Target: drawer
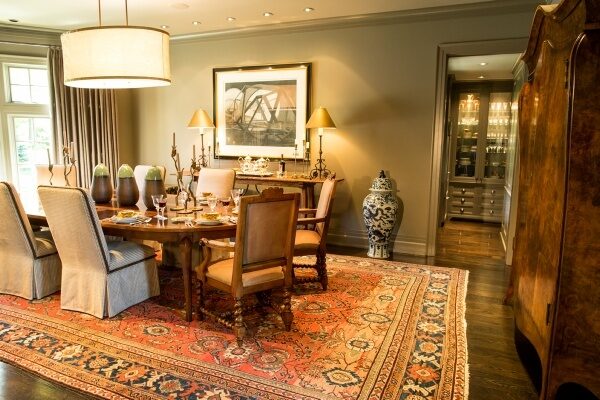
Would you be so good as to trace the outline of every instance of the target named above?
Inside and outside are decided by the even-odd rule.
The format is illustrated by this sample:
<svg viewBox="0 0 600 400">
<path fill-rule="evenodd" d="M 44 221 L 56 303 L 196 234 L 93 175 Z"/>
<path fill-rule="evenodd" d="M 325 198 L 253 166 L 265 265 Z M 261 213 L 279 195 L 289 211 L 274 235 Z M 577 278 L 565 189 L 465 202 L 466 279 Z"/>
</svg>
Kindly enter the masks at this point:
<svg viewBox="0 0 600 400">
<path fill-rule="evenodd" d="M 475 206 L 475 200 L 474 198 L 464 197 L 459 198 L 455 197 L 452 197 L 451 201 L 451 205 L 453 206 L 460 207 L 471 207 L 471 208 Z"/>
<path fill-rule="evenodd" d="M 498 196 L 499 197 L 486 197 L 484 196 L 481 200 L 481 205 L 482 207 L 493 208 L 499 207 L 501 210 L 503 206 L 503 198 Z"/>
<path fill-rule="evenodd" d="M 497 187 L 491 187 L 487 186 L 489 187 L 484 187 L 482 191 L 482 197 L 486 198 L 493 197 L 499 197 L 499 198 L 503 197 L 503 188 Z"/>
<path fill-rule="evenodd" d="M 464 207 L 451 205 L 450 212 L 451 214 L 460 215 L 469 215 L 467 216 L 474 215 L 480 215 L 480 211 L 478 208 L 472 207 Z"/>
<path fill-rule="evenodd" d="M 463 187 L 464 188 L 456 187 L 451 187 L 450 192 L 451 195 L 455 197 L 475 197 L 476 193 L 476 192 L 475 188 L 471 187 L 467 188 Z"/>
<path fill-rule="evenodd" d="M 483 208 L 481 211 L 481 215 L 485 217 L 496 218 L 501 218 L 502 216 L 502 208 L 498 209 L 494 208 Z"/>
</svg>

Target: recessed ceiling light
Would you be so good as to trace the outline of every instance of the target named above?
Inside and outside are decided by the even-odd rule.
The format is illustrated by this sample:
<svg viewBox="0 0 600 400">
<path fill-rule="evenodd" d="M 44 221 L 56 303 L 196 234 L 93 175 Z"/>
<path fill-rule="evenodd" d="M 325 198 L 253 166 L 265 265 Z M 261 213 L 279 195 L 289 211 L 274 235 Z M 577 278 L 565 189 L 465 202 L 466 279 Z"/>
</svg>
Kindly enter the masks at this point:
<svg viewBox="0 0 600 400">
<path fill-rule="evenodd" d="M 274 15 L 272 12 L 264 12 L 263 15 L 265 17 L 270 17 Z"/>
<path fill-rule="evenodd" d="M 227 21 L 231 22 L 236 20 L 236 18 L 234 17 L 227 17 Z"/>
<path fill-rule="evenodd" d="M 310 7 L 305 7 L 304 10 L 304 12 L 310 13 L 310 12 L 314 11 L 314 8 Z"/>
<path fill-rule="evenodd" d="M 479 65 L 481 66 L 485 66 L 489 63 L 485 62 L 480 62 Z"/>
<path fill-rule="evenodd" d="M 199 21 L 193 21 L 192 24 L 196 26 L 201 24 L 201 22 Z"/>
<path fill-rule="evenodd" d="M 161 28 L 163 29 L 167 29 L 170 27 L 167 25 L 161 25 Z"/>
<path fill-rule="evenodd" d="M 477 78 L 482 79 L 486 78 L 482 75 L 481 75 Z"/>
<path fill-rule="evenodd" d="M 19 22 L 19 20 L 15 19 L 9 19 L 9 21 L 15 23 Z"/>
</svg>

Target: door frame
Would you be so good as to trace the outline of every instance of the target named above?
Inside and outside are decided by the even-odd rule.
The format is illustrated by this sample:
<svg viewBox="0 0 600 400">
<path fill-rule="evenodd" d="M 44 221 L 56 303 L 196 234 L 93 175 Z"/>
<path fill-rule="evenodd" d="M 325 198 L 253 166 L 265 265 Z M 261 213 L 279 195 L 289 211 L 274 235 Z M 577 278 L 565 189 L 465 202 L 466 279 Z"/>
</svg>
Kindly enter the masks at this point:
<svg viewBox="0 0 600 400">
<path fill-rule="evenodd" d="M 527 48 L 528 37 L 520 38 L 467 42 L 447 43 L 439 44 L 438 49 L 434 124 L 432 157 L 428 224 L 426 250 L 426 256 L 435 256 L 437 227 L 441 187 L 444 166 L 442 162 L 443 158 L 443 149 L 445 134 L 445 102 L 447 79 L 447 72 L 448 58 L 453 57 L 501 54 L 521 53 Z"/>
</svg>

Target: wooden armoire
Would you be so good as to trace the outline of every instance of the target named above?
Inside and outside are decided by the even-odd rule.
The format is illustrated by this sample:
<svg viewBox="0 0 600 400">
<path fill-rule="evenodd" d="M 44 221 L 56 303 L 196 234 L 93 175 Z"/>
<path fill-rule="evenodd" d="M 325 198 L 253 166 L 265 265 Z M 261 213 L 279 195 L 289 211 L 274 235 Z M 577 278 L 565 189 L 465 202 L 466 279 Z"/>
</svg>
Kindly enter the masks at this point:
<svg viewBox="0 0 600 400">
<path fill-rule="evenodd" d="M 554 399 L 567 388 L 585 388 L 583 392 L 600 398 L 600 0 L 564 0 L 558 5 L 538 7 L 534 18 L 528 47 L 523 59 L 529 70 L 529 78 L 521 92 L 519 108 L 519 140 L 520 152 L 519 195 L 514 257 L 514 308 L 516 327 L 533 345 L 541 361 L 541 399 Z M 576 399 L 581 397 L 567 394 L 561 398 Z"/>
</svg>

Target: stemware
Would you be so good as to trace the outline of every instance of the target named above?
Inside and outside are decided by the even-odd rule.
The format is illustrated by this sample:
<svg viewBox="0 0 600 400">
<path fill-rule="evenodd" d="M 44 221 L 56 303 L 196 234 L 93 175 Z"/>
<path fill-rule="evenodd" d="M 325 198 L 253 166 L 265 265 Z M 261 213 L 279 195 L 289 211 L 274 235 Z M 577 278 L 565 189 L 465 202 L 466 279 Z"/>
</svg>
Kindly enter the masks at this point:
<svg viewBox="0 0 600 400">
<path fill-rule="evenodd" d="M 206 200 L 211 212 L 215 212 L 216 207 L 217 205 L 218 199 L 216 196 L 212 195 L 210 196 L 208 196 Z"/>
<path fill-rule="evenodd" d="M 156 194 L 158 195 L 152 195 L 152 199 L 153 203 L 157 210 L 157 214 L 156 216 L 157 220 L 161 221 L 167 219 L 164 215 L 164 211 L 167 203 L 167 199 L 165 195 L 161 194 Z"/>
<path fill-rule="evenodd" d="M 242 193 L 242 189 L 236 188 L 232 189 L 231 190 L 231 196 L 234 202 L 236 212 L 239 208 L 240 198 Z"/>
</svg>

